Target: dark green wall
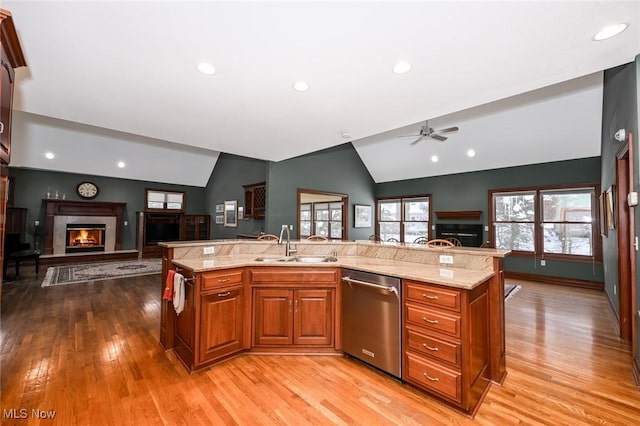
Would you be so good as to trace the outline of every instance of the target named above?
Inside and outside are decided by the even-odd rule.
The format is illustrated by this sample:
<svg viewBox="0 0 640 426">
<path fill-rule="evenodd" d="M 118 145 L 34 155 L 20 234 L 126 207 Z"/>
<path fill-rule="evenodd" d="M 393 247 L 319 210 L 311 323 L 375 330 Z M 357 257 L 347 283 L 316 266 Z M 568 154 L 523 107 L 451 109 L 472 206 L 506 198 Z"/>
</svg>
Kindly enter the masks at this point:
<svg viewBox="0 0 640 426">
<path fill-rule="evenodd" d="M 374 232 L 374 228 L 353 228 L 353 204 L 375 205 L 375 183 L 352 145 L 348 143 L 342 145 L 291 159 L 275 163 L 271 162 L 268 167 L 268 185 L 267 190 L 268 196 L 266 229 L 272 233 L 279 233 L 282 224 L 290 224 L 294 225 L 293 235 L 297 235 L 297 189 L 305 189 L 339 193 L 348 195 L 349 199 L 348 214 L 348 240 L 366 239 Z"/>
<path fill-rule="evenodd" d="M 615 140 L 614 135 L 618 129 L 624 128 L 629 132 L 636 134 L 638 121 L 636 106 L 636 65 L 632 63 L 605 71 L 604 76 L 602 133 L 602 167 L 601 182 L 603 191 L 616 182 L 616 154 L 622 143 Z M 605 290 L 619 317 L 619 302 L 618 249 L 618 237 L 616 231 L 609 230 L 608 236 L 603 239 L 603 255 Z"/>
<path fill-rule="evenodd" d="M 225 201 L 238 200 L 238 206 L 244 206 L 244 185 L 252 184 L 266 181 L 267 162 L 265 161 L 223 153 L 219 156 L 205 191 L 205 198 L 206 208 L 212 219 L 212 239 L 223 239 L 236 238 L 236 234 L 257 234 L 265 228 L 264 219 L 256 220 L 252 219 L 238 220 L 238 227 L 226 227 L 215 223 L 215 204 L 221 204 Z"/>
<path fill-rule="evenodd" d="M 124 179 L 25 169 L 9 167 L 9 174 L 14 180 L 14 206 L 28 208 L 27 223 L 31 223 L 38 218 L 44 224 L 45 213 L 42 199 L 46 197 L 47 189 L 51 190 L 52 197 L 57 189 L 61 198 L 64 193 L 67 200 L 81 200 L 75 191 L 78 183 L 87 180 L 97 184 L 100 191 L 95 201 L 126 202 L 126 206 L 123 219 L 129 224 L 123 227 L 123 238 L 122 245 L 124 250 L 131 250 L 136 248 L 136 212 L 144 210 L 145 194 L 145 188 L 185 191 L 186 195 L 186 213 L 201 214 L 207 211 L 205 207 L 204 188 Z"/>
<path fill-rule="evenodd" d="M 378 184 L 375 196 L 382 197 L 405 195 L 432 194 L 434 224 L 441 223 L 466 222 L 438 220 L 435 213 L 437 211 L 482 210 L 480 221 L 487 227 L 490 216 L 488 210 L 488 191 L 494 189 L 522 188 L 536 186 L 559 185 L 577 183 L 598 183 L 600 179 L 600 157 L 588 158 L 474 172 Z M 507 271 L 520 272 L 602 282 L 602 266 L 598 263 L 583 263 L 548 260 L 543 268 L 538 259 L 509 256 L 504 263 Z M 487 241 L 488 236 L 486 231 L 484 237 Z M 473 221 L 467 223 L 478 223 Z"/>
</svg>

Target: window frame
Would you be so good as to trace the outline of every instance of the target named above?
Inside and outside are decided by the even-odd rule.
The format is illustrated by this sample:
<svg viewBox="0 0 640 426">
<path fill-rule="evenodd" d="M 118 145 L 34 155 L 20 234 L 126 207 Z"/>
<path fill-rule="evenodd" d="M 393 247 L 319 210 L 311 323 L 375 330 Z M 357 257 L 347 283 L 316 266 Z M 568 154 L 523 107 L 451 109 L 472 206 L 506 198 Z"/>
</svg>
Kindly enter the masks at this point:
<svg viewBox="0 0 640 426">
<path fill-rule="evenodd" d="M 154 212 L 160 212 L 183 213 L 186 211 L 186 191 L 161 189 L 145 188 L 145 211 Z M 156 193 L 164 195 L 163 200 L 163 207 L 161 208 L 149 207 L 149 197 L 150 193 Z M 179 209 L 169 208 L 166 206 L 170 203 L 168 200 L 168 195 L 181 195 L 182 200 Z"/>
<path fill-rule="evenodd" d="M 492 247 L 496 247 L 496 227 L 496 223 L 495 195 L 525 193 L 535 193 L 534 200 L 534 251 L 510 250 L 513 256 L 580 262 L 602 262 L 602 241 L 600 237 L 600 214 L 599 201 L 600 183 L 582 183 L 578 184 L 554 185 L 518 188 L 493 189 L 488 192 L 488 203 L 490 216 L 489 239 Z M 591 202 L 591 209 L 592 213 L 591 228 L 592 254 L 588 255 L 544 252 L 544 232 L 541 232 L 545 224 L 556 223 L 583 224 L 588 222 L 550 221 L 544 222 L 543 211 L 544 206 L 543 195 L 552 192 L 567 193 L 579 191 L 581 189 L 594 192 Z"/>
<path fill-rule="evenodd" d="M 401 196 L 381 197 L 377 197 L 375 201 L 376 205 L 375 214 L 375 233 L 382 241 L 381 232 L 381 223 L 399 223 L 399 240 L 403 243 L 413 243 L 413 241 L 404 241 L 405 233 L 405 223 L 422 223 L 426 222 L 427 226 L 427 233 L 426 238 L 431 240 L 433 219 L 432 211 L 433 205 L 432 194 L 423 194 L 421 195 Z M 406 206 L 408 202 L 415 201 L 428 201 L 427 221 L 406 220 Z M 386 202 L 398 202 L 400 205 L 399 220 L 388 220 L 382 221 L 380 212 L 381 204 Z"/>
</svg>

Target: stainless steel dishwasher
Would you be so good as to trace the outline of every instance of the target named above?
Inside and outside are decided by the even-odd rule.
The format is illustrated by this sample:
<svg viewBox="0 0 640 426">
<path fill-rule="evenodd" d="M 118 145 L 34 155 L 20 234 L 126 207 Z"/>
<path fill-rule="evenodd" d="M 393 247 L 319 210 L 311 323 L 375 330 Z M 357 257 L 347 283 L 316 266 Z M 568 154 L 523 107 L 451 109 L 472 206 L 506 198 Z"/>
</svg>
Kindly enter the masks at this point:
<svg viewBox="0 0 640 426">
<path fill-rule="evenodd" d="M 342 348 L 345 353 L 365 362 L 398 378 L 401 378 L 401 316 L 400 279 L 393 277 L 348 269 L 344 269 L 342 281 L 342 305 L 341 309 L 342 331 Z"/>
</svg>

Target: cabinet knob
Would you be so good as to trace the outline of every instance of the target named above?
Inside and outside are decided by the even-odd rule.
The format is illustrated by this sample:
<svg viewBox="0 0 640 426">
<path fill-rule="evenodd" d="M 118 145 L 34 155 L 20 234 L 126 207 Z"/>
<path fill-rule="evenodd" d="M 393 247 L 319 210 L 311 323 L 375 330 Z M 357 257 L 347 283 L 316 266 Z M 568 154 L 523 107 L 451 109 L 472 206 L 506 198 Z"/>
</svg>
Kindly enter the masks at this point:
<svg viewBox="0 0 640 426">
<path fill-rule="evenodd" d="M 218 293 L 217 296 L 220 297 L 225 297 L 230 295 L 231 293 L 232 292 L 228 291 L 224 293 Z"/>
<path fill-rule="evenodd" d="M 439 297 L 434 295 L 430 295 L 423 293 L 423 297 L 430 300 L 438 300 Z"/>
<path fill-rule="evenodd" d="M 438 324 L 439 321 L 437 320 L 432 320 L 425 317 L 422 317 L 422 320 L 428 323 L 433 324 Z"/>
<path fill-rule="evenodd" d="M 4 131 L 4 123 L 0 121 L 0 133 L 1 135 Z"/>
<path fill-rule="evenodd" d="M 231 279 L 227 278 L 219 278 L 218 281 L 220 283 L 224 283 L 229 281 Z"/>
</svg>

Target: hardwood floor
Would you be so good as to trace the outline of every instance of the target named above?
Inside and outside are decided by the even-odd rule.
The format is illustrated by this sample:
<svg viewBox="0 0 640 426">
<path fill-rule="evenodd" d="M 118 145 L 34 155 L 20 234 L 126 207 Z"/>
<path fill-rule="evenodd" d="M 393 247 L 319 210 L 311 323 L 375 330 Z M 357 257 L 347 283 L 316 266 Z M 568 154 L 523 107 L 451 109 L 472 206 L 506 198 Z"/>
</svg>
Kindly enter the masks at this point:
<svg viewBox="0 0 640 426">
<path fill-rule="evenodd" d="M 159 275 L 45 288 L 39 287 L 46 270 L 37 275 L 27 267 L 19 281 L 3 284 L 1 320 L 1 424 L 6 425 L 56 424 L 61 425 L 228 425 L 288 424 L 395 425 L 512 425 L 637 425 L 640 418 L 640 390 L 634 387 L 630 364 L 630 347 L 616 338 L 612 319 L 603 292 L 519 281 L 523 289 L 506 303 L 508 374 L 503 386 L 493 385 L 473 421 L 453 409 L 393 379 L 343 356 L 275 356 L 243 355 L 190 376 L 172 353 L 164 353 L 158 344 L 159 322 Z M 55 412 L 54 420 L 39 420 L 36 415 L 48 416 Z"/>
</svg>

